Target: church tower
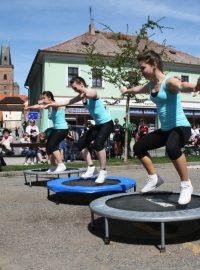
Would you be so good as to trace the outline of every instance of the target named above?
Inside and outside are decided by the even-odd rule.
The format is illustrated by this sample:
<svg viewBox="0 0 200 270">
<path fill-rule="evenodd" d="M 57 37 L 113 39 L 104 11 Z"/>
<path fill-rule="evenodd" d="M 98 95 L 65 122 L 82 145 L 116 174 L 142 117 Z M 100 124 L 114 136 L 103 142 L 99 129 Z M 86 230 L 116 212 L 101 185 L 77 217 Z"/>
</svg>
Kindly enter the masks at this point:
<svg viewBox="0 0 200 270">
<path fill-rule="evenodd" d="M 19 85 L 16 83 L 14 83 L 14 67 L 12 64 L 10 51 L 10 47 L 7 45 L 3 45 L 1 46 L 0 63 L 0 94 L 4 94 L 12 96 L 13 95 L 19 94 Z"/>
</svg>

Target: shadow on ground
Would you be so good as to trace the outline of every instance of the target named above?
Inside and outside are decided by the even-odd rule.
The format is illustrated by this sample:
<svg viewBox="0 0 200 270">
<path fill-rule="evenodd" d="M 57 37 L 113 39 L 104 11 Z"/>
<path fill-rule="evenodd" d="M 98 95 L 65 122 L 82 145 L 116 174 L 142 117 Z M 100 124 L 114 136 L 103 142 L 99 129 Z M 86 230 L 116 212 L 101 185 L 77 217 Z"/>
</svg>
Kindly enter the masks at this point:
<svg viewBox="0 0 200 270">
<path fill-rule="evenodd" d="M 109 219 L 109 225 L 110 241 L 138 245 L 153 245 L 157 247 L 159 246 L 161 241 L 160 236 L 160 223 L 135 222 L 126 221 Z M 193 241 L 200 239 L 200 220 L 191 220 L 193 221 L 175 222 L 165 223 L 165 229 L 166 245 L 183 243 Z M 105 238 L 104 231 L 104 219 L 105 218 L 101 217 L 94 220 L 94 227 L 91 226 L 91 222 L 88 226 L 88 230 L 97 237 L 102 238 L 103 242 Z"/>
<path fill-rule="evenodd" d="M 94 200 L 99 198 L 103 196 L 115 194 L 117 193 L 110 192 L 104 193 L 106 192 L 100 193 L 91 194 L 85 193 L 80 193 L 62 192 L 64 193 L 49 194 L 51 195 L 47 198 L 51 201 L 57 204 L 63 204 L 82 205 L 88 205 Z"/>
</svg>

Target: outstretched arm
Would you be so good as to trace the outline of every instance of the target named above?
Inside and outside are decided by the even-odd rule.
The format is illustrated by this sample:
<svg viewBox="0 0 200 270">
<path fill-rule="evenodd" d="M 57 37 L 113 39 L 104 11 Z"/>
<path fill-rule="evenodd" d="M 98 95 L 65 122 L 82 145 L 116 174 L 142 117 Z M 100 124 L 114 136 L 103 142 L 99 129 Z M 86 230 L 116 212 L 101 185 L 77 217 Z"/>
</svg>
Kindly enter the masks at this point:
<svg viewBox="0 0 200 270">
<path fill-rule="evenodd" d="M 166 82 L 167 89 L 173 93 L 183 92 L 184 93 L 192 92 L 196 92 L 200 91 L 200 77 L 198 78 L 197 83 L 196 85 L 193 84 L 189 82 L 182 82 L 177 78 L 174 77 L 169 79 Z"/>
<path fill-rule="evenodd" d="M 57 101 L 44 105 L 44 109 L 46 109 L 50 107 L 61 107 L 73 104 L 78 102 L 82 99 L 80 95 L 77 96 L 73 98 L 62 101 L 59 101 L 55 102 Z"/>
<path fill-rule="evenodd" d="M 120 88 L 121 94 L 137 94 L 141 93 L 139 94 L 149 93 L 149 84 L 147 84 L 143 86 L 141 85 L 142 86 L 137 86 L 127 89 L 126 87 L 122 87 Z"/>
<path fill-rule="evenodd" d="M 44 109 L 44 105 L 42 104 L 34 104 L 36 105 L 29 106 L 25 106 L 24 108 L 25 110 L 34 109 L 39 110 Z"/>
</svg>

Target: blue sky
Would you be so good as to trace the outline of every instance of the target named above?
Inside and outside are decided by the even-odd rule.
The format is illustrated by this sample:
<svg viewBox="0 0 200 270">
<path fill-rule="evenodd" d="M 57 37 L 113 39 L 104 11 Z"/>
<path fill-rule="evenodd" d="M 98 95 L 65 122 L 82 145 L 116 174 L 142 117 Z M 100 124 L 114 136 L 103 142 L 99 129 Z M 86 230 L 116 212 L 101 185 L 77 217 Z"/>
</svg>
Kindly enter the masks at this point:
<svg viewBox="0 0 200 270">
<path fill-rule="evenodd" d="M 96 29 L 103 30 L 102 24 L 108 25 L 112 29 L 117 32 L 126 32 L 128 23 L 129 34 L 134 34 L 146 20 L 149 15 L 152 20 L 157 20 L 164 16 L 165 18 L 161 23 L 166 26 L 172 27 L 174 30 L 166 29 L 163 34 L 157 34 L 153 36 L 154 40 L 160 42 L 166 39 L 168 44 L 180 50 L 196 56 L 200 57 L 200 4 L 199 0 L 192 0 L 188 1 L 184 0 L 167 0 L 163 1 L 157 0 L 108 0 L 104 1 L 100 0 L 39 0 L 30 1 L 26 0 L 8 0 L 1 1 L 0 14 L 1 21 L 0 28 L 0 44 L 9 44 L 11 48 L 12 63 L 15 67 L 14 80 L 20 84 L 20 94 L 27 94 L 27 90 L 23 87 L 33 61 L 38 49 L 45 48 L 72 38 L 88 31 L 88 26 L 90 21 L 89 8 L 91 5 L 93 9 L 93 15 Z"/>
</svg>

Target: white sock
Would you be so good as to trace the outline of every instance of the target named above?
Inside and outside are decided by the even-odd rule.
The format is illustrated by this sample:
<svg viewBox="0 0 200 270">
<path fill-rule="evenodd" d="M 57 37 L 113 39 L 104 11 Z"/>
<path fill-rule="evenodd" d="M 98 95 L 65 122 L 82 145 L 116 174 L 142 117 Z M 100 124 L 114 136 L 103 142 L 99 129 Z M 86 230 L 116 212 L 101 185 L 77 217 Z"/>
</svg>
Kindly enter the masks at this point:
<svg viewBox="0 0 200 270">
<path fill-rule="evenodd" d="M 181 181 L 181 186 L 191 186 L 192 185 L 190 179 L 187 180 L 189 181 Z"/>
<path fill-rule="evenodd" d="M 157 180 L 158 177 L 157 174 L 152 174 L 154 175 L 148 175 L 148 178 L 152 180 Z"/>
</svg>

